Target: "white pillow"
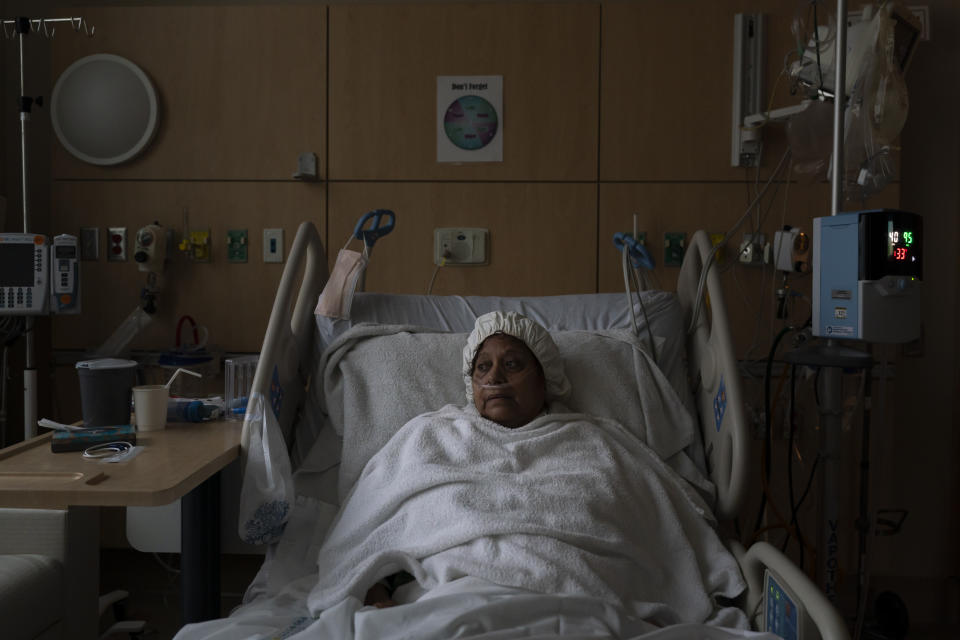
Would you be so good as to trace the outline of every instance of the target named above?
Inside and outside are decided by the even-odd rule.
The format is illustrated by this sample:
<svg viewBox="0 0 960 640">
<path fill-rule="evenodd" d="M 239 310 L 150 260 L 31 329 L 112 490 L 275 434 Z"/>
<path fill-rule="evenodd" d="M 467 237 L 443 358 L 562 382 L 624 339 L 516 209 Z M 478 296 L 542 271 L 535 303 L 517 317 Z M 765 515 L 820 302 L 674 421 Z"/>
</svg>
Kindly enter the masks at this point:
<svg viewBox="0 0 960 640">
<path fill-rule="evenodd" d="M 663 291 L 645 291 L 639 294 L 643 303 L 636 298 L 632 315 L 623 293 L 607 293 L 522 297 L 466 296 L 430 296 L 358 292 L 353 301 L 350 320 L 316 316 L 318 350 L 322 351 L 353 326 L 362 323 L 410 325 L 455 333 L 472 331 L 477 317 L 487 312 L 495 310 L 520 312 L 551 331 L 631 329 L 634 316 L 639 326 L 639 336 L 648 339 L 647 322 L 657 341 L 656 361 L 690 411 L 696 412 L 692 394 L 688 386 L 682 310 L 675 293 Z M 298 447 L 306 447 L 312 442 L 314 434 L 297 434 Z"/>
</svg>

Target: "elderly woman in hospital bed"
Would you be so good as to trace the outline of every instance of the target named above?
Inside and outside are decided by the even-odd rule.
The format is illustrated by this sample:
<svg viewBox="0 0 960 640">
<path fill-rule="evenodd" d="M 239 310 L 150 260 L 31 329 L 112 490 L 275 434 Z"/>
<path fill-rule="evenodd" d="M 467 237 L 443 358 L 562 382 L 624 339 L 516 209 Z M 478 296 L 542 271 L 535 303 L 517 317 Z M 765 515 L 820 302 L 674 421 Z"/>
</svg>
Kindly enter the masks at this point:
<svg viewBox="0 0 960 640">
<path fill-rule="evenodd" d="M 627 427 L 611 420 L 572 412 L 562 404 L 571 389 L 557 345 L 546 330 L 520 314 L 495 312 L 479 317 L 463 351 L 463 374 L 468 402 L 464 408 L 450 405 L 407 421 L 367 463 L 318 549 L 316 572 L 287 584 L 279 593 L 245 604 L 228 619 L 186 626 L 179 638 L 283 637 L 288 638 L 495 638 L 518 637 L 717 638 L 773 636 L 751 633 L 744 612 L 728 604 L 745 589 L 740 570 L 715 533 L 708 501 Z"/>
<path fill-rule="evenodd" d="M 569 383 L 563 372 L 558 349 L 546 330 L 519 314 L 493 312 L 480 317 L 463 353 L 464 374 L 467 399 L 482 417 L 510 430 L 523 426 L 548 410 L 548 386 L 554 399 L 561 397 L 569 390 Z M 412 581 L 410 574 L 403 572 L 377 583 L 367 592 L 365 603 L 380 607 L 396 605 L 391 595 L 397 588 Z M 548 385 L 545 370 L 550 372 L 550 381 Z M 527 344 L 537 348 L 536 355 Z"/>
</svg>

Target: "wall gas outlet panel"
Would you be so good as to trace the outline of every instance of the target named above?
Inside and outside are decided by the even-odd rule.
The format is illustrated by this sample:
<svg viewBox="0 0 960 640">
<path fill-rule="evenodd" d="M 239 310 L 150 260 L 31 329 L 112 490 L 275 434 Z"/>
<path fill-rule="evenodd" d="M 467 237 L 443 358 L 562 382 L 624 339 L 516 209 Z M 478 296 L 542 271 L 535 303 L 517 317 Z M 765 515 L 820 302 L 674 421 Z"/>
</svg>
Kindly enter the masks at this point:
<svg viewBox="0 0 960 640">
<path fill-rule="evenodd" d="M 643 231 L 638 231 L 636 234 L 636 239 L 638 243 L 642 246 L 646 247 L 647 233 Z M 623 232 L 625 236 L 633 238 L 634 234 L 632 231 L 626 232 Z"/>
<path fill-rule="evenodd" d="M 481 228 L 435 228 L 434 233 L 434 264 L 457 265 L 483 265 L 488 264 L 487 256 L 488 230 Z"/>
<path fill-rule="evenodd" d="M 227 261 L 231 263 L 248 263 L 248 231 L 245 229 L 227 230 Z"/>
<path fill-rule="evenodd" d="M 186 241 L 188 254 L 189 259 L 194 262 L 211 262 L 211 249 L 210 242 L 211 232 L 208 230 L 192 230 L 188 232 Z"/>
<path fill-rule="evenodd" d="M 664 235 L 664 266 L 680 266 L 682 265 L 685 248 L 685 242 L 686 234 L 683 232 L 666 232 Z"/>
<path fill-rule="evenodd" d="M 758 266 L 762 266 L 764 262 L 764 248 L 766 244 L 766 236 L 762 233 L 744 233 L 742 241 L 738 249 L 738 259 L 741 264 Z"/>
<path fill-rule="evenodd" d="M 284 247 L 283 238 L 283 228 L 277 228 L 273 229 L 263 229 L 263 261 L 266 263 L 282 263 Z"/>
</svg>

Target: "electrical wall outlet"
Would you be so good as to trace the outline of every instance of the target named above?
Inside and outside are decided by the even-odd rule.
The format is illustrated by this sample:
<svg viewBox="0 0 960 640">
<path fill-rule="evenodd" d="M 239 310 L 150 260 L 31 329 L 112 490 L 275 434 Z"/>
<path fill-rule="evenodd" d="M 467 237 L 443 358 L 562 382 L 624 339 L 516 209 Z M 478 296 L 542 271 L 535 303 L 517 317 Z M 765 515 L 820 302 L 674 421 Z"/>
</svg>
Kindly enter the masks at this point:
<svg viewBox="0 0 960 640">
<path fill-rule="evenodd" d="M 284 247 L 283 240 L 283 228 L 276 228 L 272 229 L 263 229 L 263 261 L 266 263 L 282 263 Z"/>
<path fill-rule="evenodd" d="M 244 263 L 248 262 L 248 231 L 244 229 L 227 230 L 227 261 L 231 263 Z"/>
<path fill-rule="evenodd" d="M 666 232 L 664 235 L 664 266 L 680 266 L 682 265 L 685 248 L 685 232 Z"/>
<path fill-rule="evenodd" d="M 108 261 L 127 261 L 127 251 L 126 247 L 127 243 L 126 234 L 127 232 L 126 227 L 108 227 L 108 246 L 107 257 Z"/>
<path fill-rule="evenodd" d="M 486 250 L 488 230 L 480 228 L 437 228 L 434 232 L 434 265 L 440 265 L 442 261 L 445 265 L 480 265 L 487 264 Z"/>
</svg>

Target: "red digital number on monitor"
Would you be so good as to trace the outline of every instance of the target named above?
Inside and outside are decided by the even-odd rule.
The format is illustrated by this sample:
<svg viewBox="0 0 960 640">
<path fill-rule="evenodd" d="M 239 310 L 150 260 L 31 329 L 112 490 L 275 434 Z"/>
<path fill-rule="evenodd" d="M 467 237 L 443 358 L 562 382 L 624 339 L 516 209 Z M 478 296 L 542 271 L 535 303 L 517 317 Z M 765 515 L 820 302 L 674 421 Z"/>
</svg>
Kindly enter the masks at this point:
<svg viewBox="0 0 960 640">
<path fill-rule="evenodd" d="M 906 260 L 907 254 L 907 249 L 902 247 L 894 249 L 894 258 L 899 261 Z"/>
</svg>

